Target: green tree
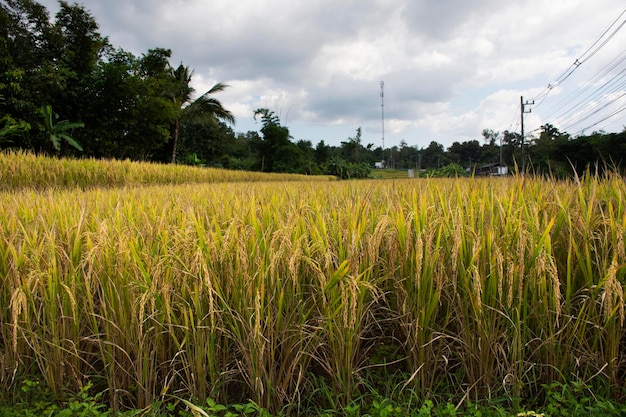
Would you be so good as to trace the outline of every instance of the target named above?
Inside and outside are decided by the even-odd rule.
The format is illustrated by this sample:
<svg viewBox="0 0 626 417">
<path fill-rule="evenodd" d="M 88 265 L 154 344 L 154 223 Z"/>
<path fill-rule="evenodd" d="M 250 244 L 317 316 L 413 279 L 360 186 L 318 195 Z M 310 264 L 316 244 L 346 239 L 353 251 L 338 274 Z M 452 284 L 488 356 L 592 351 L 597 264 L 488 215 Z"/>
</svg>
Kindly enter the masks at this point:
<svg viewBox="0 0 626 417">
<path fill-rule="evenodd" d="M 541 132 L 538 138 L 531 142 L 528 151 L 531 166 L 533 171 L 540 174 L 550 174 L 560 178 L 568 175 L 571 168 L 568 162 L 561 159 L 560 151 L 569 139 L 569 135 L 561 133 L 558 128 L 550 124 L 546 124 L 541 127 Z"/>
<path fill-rule="evenodd" d="M 235 123 L 235 119 L 231 112 L 224 108 L 220 101 L 211 96 L 215 94 L 223 91 L 229 86 L 222 83 L 218 83 L 194 100 L 191 99 L 195 90 L 191 85 L 193 73 L 190 69 L 182 64 L 172 71 L 172 75 L 175 81 L 175 85 L 172 97 L 176 111 L 176 116 L 173 123 L 172 132 L 172 151 L 171 162 L 175 164 L 181 124 L 184 123 L 194 123 L 211 122 L 215 124 L 218 120 L 233 124 Z"/>
<path fill-rule="evenodd" d="M 263 140 L 259 134 L 259 132 L 253 131 L 249 131 L 245 133 L 238 133 L 234 141 L 229 143 L 228 163 L 223 165 L 228 168 L 235 169 L 242 169 L 251 170 L 258 169 L 260 150 L 262 146 Z"/>
<path fill-rule="evenodd" d="M 43 132 L 44 127 L 41 123 L 41 106 L 50 104 L 64 120 L 82 120 L 85 113 L 89 111 L 91 98 L 87 91 L 93 71 L 107 42 L 97 31 L 98 27 L 92 16 L 81 6 L 60 1 L 60 9 L 52 22 L 44 6 L 32 0 L 13 0 L 0 3 L 0 92 L 6 99 L 0 106 L 0 113 L 9 115 L 15 120 L 32 126 L 31 134 L 16 135 L 14 145 L 21 148 L 42 149 L 48 145 L 49 139 Z"/>
<path fill-rule="evenodd" d="M 0 114 L 7 115 L 18 123 L 25 123 L 31 126 L 35 126 L 40 123 L 39 107 L 43 104 L 38 87 L 41 83 L 41 76 L 42 68 L 50 59 L 49 48 L 52 31 L 49 19 L 49 15 L 45 7 L 32 0 L 13 0 L 0 3 L 0 93 L 3 97 L 0 107 Z M 31 135 L 17 134 L 12 137 L 12 145 L 21 148 L 34 148 L 42 145 Z"/>
<path fill-rule="evenodd" d="M 162 82 L 156 77 L 143 71 L 144 60 L 154 57 L 151 52 L 139 58 L 121 49 L 107 48 L 102 59 L 98 63 L 92 75 L 90 84 L 85 91 L 85 95 L 90 98 L 90 103 L 86 104 L 81 114 L 81 119 L 87 125 L 80 133 L 81 143 L 84 149 L 85 155 L 110 158 L 129 158 L 135 160 L 151 159 L 165 148 L 170 137 L 169 128 L 174 113 L 171 101 L 164 96 Z"/>
<path fill-rule="evenodd" d="M 315 159 L 318 165 L 322 165 L 328 162 L 331 158 L 340 156 L 337 148 L 326 144 L 324 140 L 321 140 L 315 148 Z"/>
<path fill-rule="evenodd" d="M 82 115 L 87 127 L 82 133 L 88 138 L 83 144 L 88 155 L 100 157 L 129 158 L 135 160 L 169 160 L 168 144 L 171 124 L 176 115 L 176 110 L 169 96 L 172 88 L 171 79 L 167 75 L 168 61 L 171 51 L 159 48 L 150 50 L 138 58 L 132 54 L 121 49 L 106 51 L 105 58 L 99 62 L 87 92 L 92 102 Z"/>
<path fill-rule="evenodd" d="M 281 125 L 279 117 L 274 112 L 264 108 L 259 108 L 254 113 L 254 118 L 261 117 L 262 126 L 261 131 L 263 139 L 259 145 L 260 167 L 257 165 L 262 171 L 273 172 L 301 172 L 305 169 L 302 165 L 303 161 L 303 154 L 300 148 L 290 141 L 290 137 L 288 128 Z"/>
<path fill-rule="evenodd" d="M 521 134 L 516 132 L 512 132 L 505 130 L 502 135 L 502 149 L 503 161 L 506 165 L 511 166 L 516 166 L 521 169 L 522 157 L 522 139 Z"/>
<path fill-rule="evenodd" d="M 443 146 L 435 141 L 431 141 L 428 147 L 421 150 L 422 160 L 422 168 L 431 169 L 437 169 L 446 165 L 447 165 L 449 161 Z"/>
<path fill-rule="evenodd" d="M 481 163 L 484 164 L 497 162 L 501 162 L 501 150 L 500 133 L 496 131 L 489 129 L 484 129 L 482 133 L 484 143 L 481 149 Z"/>
<path fill-rule="evenodd" d="M 214 166 L 229 166 L 231 161 L 224 158 L 232 156 L 238 151 L 235 143 L 236 139 L 236 135 L 232 128 L 221 122 L 216 122 L 213 120 L 201 120 L 195 123 L 185 123 L 180 126 L 180 138 L 177 150 L 178 161 L 187 161 L 190 156 L 195 154 L 200 159 L 207 161 L 207 165 Z"/>
<path fill-rule="evenodd" d="M 417 168 L 419 161 L 419 150 L 413 146 L 409 146 L 405 140 L 401 140 L 398 155 L 398 166 L 404 169 L 408 169 Z"/>
<path fill-rule="evenodd" d="M 484 162 L 481 159 L 481 148 L 480 144 L 476 139 L 471 141 L 465 141 L 461 143 L 455 141 L 448 149 L 448 159 L 452 162 L 464 167 L 472 168 Z"/>
<path fill-rule="evenodd" d="M 305 140 L 297 140 L 296 145 L 300 151 L 301 159 L 297 164 L 302 168 L 298 171 L 301 173 L 310 174 L 320 174 L 321 172 L 319 167 L 316 161 L 315 154 L 315 149 L 314 149 L 311 141 Z"/>
<path fill-rule="evenodd" d="M 262 124 L 261 131 L 263 139 L 259 147 L 261 170 L 270 172 L 274 171 L 274 164 L 275 160 L 281 158 L 277 151 L 281 148 L 287 146 L 289 139 L 289 132 L 287 128 L 280 125 L 280 119 L 274 112 L 264 108 L 260 108 L 254 111 L 254 120 L 260 115 Z"/>
<path fill-rule="evenodd" d="M 83 115 L 88 128 L 83 132 L 90 140 L 85 143 L 86 152 L 90 155 L 101 157 L 128 158 L 135 160 L 169 161 L 170 155 L 171 125 L 176 116 L 176 109 L 171 98 L 173 83 L 168 71 L 171 50 L 159 48 L 152 49 L 138 57 L 121 49 L 114 50 L 110 48 L 106 52 L 103 60 L 99 62 L 87 94 L 93 99 L 89 109 Z"/>
<path fill-rule="evenodd" d="M 86 93 L 93 82 L 93 76 L 97 69 L 97 65 L 108 44 L 108 40 L 98 32 L 99 27 L 93 16 L 82 5 L 74 4 L 70 5 L 65 1 L 59 1 L 60 8 L 56 15 L 52 31 L 50 50 L 52 55 L 51 59 L 44 69 L 42 75 L 49 75 L 51 83 L 45 87 L 49 95 L 44 95 L 45 103 L 51 103 L 62 117 L 81 120 L 84 113 L 90 111 L 93 97 Z"/>
<path fill-rule="evenodd" d="M 341 141 L 341 153 L 343 159 L 349 162 L 356 163 L 360 163 L 364 154 L 365 149 L 362 145 L 362 132 L 361 127 L 357 128 L 355 137 L 350 138 L 346 141 Z"/>
<path fill-rule="evenodd" d="M 133 77 L 130 81 L 135 94 L 132 96 L 133 126 L 124 140 L 131 145 L 138 159 L 146 159 L 164 162 L 170 160 L 171 152 L 171 126 L 178 116 L 178 109 L 172 98 L 176 88 L 169 63 L 171 55 L 171 50 L 162 48 L 155 48 L 142 55 L 137 65 L 137 78 Z"/>
<path fill-rule="evenodd" d="M 116 158 L 127 158 L 136 159 L 133 150 L 133 144 L 129 143 L 129 138 L 136 129 L 136 105 L 141 92 L 139 86 L 142 82 L 137 73 L 138 61 L 133 55 L 122 50 L 114 50 L 110 49 L 106 53 L 105 59 L 100 61 L 94 74 L 92 83 L 87 91 L 93 101 L 89 112 L 85 113 L 83 119 L 86 123 L 86 127 L 83 132 L 90 140 L 83 143 L 86 154 L 97 157 Z"/>
</svg>

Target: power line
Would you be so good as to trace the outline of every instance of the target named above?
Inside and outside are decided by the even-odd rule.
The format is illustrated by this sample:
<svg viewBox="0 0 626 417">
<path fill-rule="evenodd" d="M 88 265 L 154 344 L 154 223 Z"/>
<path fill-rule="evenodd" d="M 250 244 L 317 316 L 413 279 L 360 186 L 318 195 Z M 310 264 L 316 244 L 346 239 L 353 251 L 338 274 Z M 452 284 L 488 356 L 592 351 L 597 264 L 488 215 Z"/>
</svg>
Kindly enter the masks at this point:
<svg viewBox="0 0 626 417">
<path fill-rule="evenodd" d="M 610 99 L 617 93 L 623 92 L 626 87 L 626 68 L 579 100 L 575 102 L 563 103 L 570 105 L 566 108 L 561 110 L 558 114 L 554 112 L 548 117 L 543 117 L 544 121 L 551 117 L 557 121 L 551 124 L 562 126 L 566 130 L 585 120 L 592 114 L 596 114 L 598 105 L 609 100 L 609 104 L 615 101 Z M 580 96 L 580 94 L 586 90 L 580 92 L 575 96 Z"/>
<path fill-rule="evenodd" d="M 547 119 L 553 116 L 566 105 L 576 99 L 581 95 L 594 86 L 618 67 L 622 63 L 626 62 L 626 51 L 623 52 L 607 64 L 587 81 L 583 83 L 584 87 L 575 90 L 566 97 L 562 99 L 543 113 L 542 112 L 543 117 Z"/>
<path fill-rule="evenodd" d="M 589 123 L 589 118 L 601 116 L 601 113 L 626 95 L 623 91 L 626 87 L 626 50 L 623 50 L 618 56 L 614 58 L 601 69 L 584 82 L 567 96 L 541 114 L 544 123 L 551 119 L 557 120 L 551 123 L 565 131 L 571 129 L 584 122 Z M 569 78 L 580 65 L 595 56 L 626 24 L 626 19 L 622 19 L 626 10 L 625 8 L 619 15 L 581 55 L 552 83 L 534 98 L 538 101 L 537 106 L 543 104 L 551 90 Z M 621 112 L 621 109 L 580 130 L 583 131 L 613 117 Z M 530 131 L 534 132 L 540 130 L 540 126 Z"/>
<path fill-rule="evenodd" d="M 592 57 L 608 43 L 626 23 L 626 19 L 620 23 L 620 24 L 607 38 L 603 40 L 601 44 L 587 56 L 586 56 L 605 36 L 626 12 L 626 7 L 619 15 L 602 33 L 585 52 L 570 65 L 559 77 L 551 83 L 540 93 L 531 100 L 535 101 L 539 101 L 538 106 L 545 100 L 552 89 L 561 84 L 571 76 L 581 65 Z"/>
<path fill-rule="evenodd" d="M 582 133 L 588 129 L 597 125 L 605 121 L 622 112 L 626 110 L 626 105 L 622 106 L 622 107 L 611 114 L 607 116 L 593 124 L 582 129 L 575 133 L 574 136 L 578 135 Z"/>
<path fill-rule="evenodd" d="M 626 23 L 626 19 L 603 41 L 588 57 L 584 57 L 587 53 L 610 29 L 626 12 L 625 8 L 621 13 L 613 22 L 594 43 L 588 50 L 584 52 L 580 59 L 580 64 L 581 64 L 588 60 L 592 57 L 610 41 L 615 35 Z"/>
<path fill-rule="evenodd" d="M 569 114 L 582 107 L 581 111 L 593 104 L 596 100 L 600 100 L 606 96 L 612 93 L 620 91 L 626 86 L 626 75 L 626 69 L 625 69 L 598 88 L 575 103 L 554 117 L 557 119 L 562 118 Z M 572 115 L 565 121 L 570 119 L 575 116 Z"/>
<path fill-rule="evenodd" d="M 626 96 L 626 92 L 623 92 L 622 94 L 608 102 L 603 105 L 590 113 L 585 114 L 579 118 L 572 122 L 562 129 L 566 131 L 577 124 L 578 124 L 586 120 L 617 101 L 618 100 L 625 96 Z M 593 110 L 593 105 L 592 108 Z"/>
</svg>

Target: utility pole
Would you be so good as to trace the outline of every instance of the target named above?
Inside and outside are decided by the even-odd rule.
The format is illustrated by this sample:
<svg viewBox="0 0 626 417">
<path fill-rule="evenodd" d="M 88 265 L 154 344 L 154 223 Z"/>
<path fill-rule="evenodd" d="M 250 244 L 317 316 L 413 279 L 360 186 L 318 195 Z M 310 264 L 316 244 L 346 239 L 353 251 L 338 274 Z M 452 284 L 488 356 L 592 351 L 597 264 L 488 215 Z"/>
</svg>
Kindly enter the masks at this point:
<svg viewBox="0 0 626 417">
<path fill-rule="evenodd" d="M 503 150 L 502 148 L 503 134 L 500 134 L 499 136 L 500 144 L 499 155 L 499 159 L 500 169 L 501 169 L 503 162 Z"/>
<path fill-rule="evenodd" d="M 382 140 L 383 158 L 383 162 L 385 162 L 385 153 L 384 132 L 384 81 L 380 81 L 380 86 L 381 90 L 380 92 L 381 102 L 382 122 Z"/>
<path fill-rule="evenodd" d="M 521 126 L 521 140 L 522 162 L 522 172 L 525 173 L 525 166 L 526 160 L 524 143 L 525 143 L 524 120 L 524 113 L 531 113 L 532 109 L 526 110 L 526 106 L 535 105 L 534 100 L 531 102 L 528 101 L 524 102 L 523 96 L 520 96 Z"/>
</svg>

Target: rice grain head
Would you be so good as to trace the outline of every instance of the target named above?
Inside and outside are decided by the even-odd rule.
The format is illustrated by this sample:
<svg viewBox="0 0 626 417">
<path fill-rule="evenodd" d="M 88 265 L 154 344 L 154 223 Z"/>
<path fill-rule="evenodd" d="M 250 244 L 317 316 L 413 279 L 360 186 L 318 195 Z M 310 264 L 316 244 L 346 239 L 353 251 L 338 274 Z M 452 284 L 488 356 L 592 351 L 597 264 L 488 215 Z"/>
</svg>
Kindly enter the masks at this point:
<svg viewBox="0 0 626 417">
<path fill-rule="evenodd" d="M 619 319 L 620 326 L 623 327 L 625 319 L 624 296 L 624 290 L 617 278 L 617 272 L 619 268 L 616 261 L 614 259 L 608 271 L 604 286 L 604 291 L 602 296 L 603 300 L 603 305 L 602 305 L 605 321 L 608 321 L 613 314 L 616 314 Z"/>
<path fill-rule="evenodd" d="M 20 286 L 13 291 L 10 302 L 11 308 L 12 323 L 13 327 L 12 332 L 12 344 L 14 352 L 17 352 L 18 344 L 18 338 L 19 320 L 20 316 L 23 312 L 27 310 L 27 299 L 26 295 L 24 291 Z"/>
</svg>

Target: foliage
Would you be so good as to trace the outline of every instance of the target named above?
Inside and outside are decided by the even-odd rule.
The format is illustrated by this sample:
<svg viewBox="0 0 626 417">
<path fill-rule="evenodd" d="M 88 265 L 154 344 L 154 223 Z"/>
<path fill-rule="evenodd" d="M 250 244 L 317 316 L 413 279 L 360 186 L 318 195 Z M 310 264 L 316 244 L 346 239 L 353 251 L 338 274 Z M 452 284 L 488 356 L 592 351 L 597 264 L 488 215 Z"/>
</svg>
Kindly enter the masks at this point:
<svg viewBox="0 0 626 417">
<path fill-rule="evenodd" d="M 424 176 L 428 177 L 449 178 L 462 177 L 466 177 L 469 175 L 460 165 L 452 163 L 445 166 L 441 168 L 432 170 L 427 170 Z"/>
<path fill-rule="evenodd" d="M 215 123 L 218 121 L 224 121 L 233 124 L 235 123 L 235 119 L 231 112 L 224 108 L 220 102 L 212 96 L 226 89 L 228 85 L 221 83 L 217 83 L 207 91 L 192 101 L 192 96 L 195 91 L 191 85 L 191 80 L 194 72 L 181 64 L 178 68 L 169 70 L 174 81 L 174 86 L 172 98 L 178 114 L 174 121 L 172 131 L 172 163 L 176 162 L 176 155 L 179 139 L 179 132 L 182 123 Z"/>
<path fill-rule="evenodd" d="M 341 143 L 341 158 L 344 160 L 357 166 L 361 164 L 372 165 L 375 161 L 372 150 L 373 144 L 368 144 L 365 148 L 362 144 L 362 131 L 360 127 L 356 129 L 356 134 L 354 138 L 350 138 L 346 141 Z"/>
<path fill-rule="evenodd" d="M 102 397 L 103 393 L 99 392 L 92 396 L 89 392 L 93 385 L 89 383 L 82 387 L 81 387 L 75 397 L 65 403 L 63 408 L 56 413 L 56 417 L 108 417 L 112 415 L 112 413 L 106 405 L 102 403 Z"/>
<path fill-rule="evenodd" d="M 552 175 L 558 178 L 570 176 L 572 171 L 581 177 L 587 169 L 596 170 L 599 174 L 616 169 L 622 169 L 626 160 L 626 130 L 620 133 L 605 134 L 601 132 L 595 132 L 588 136 L 583 136 L 572 138 L 566 133 L 561 132 L 552 125 L 548 124 L 542 127 L 542 132 L 530 148 L 529 153 L 531 168 L 536 173 L 547 175 Z"/>
<path fill-rule="evenodd" d="M 362 146 L 362 133 L 361 128 L 357 128 L 355 137 L 341 143 L 340 151 L 332 157 L 322 141 L 315 152 L 311 157 L 317 157 L 320 164 L 322 172 L 329 175 L 333 175 L 341 179 L 357 179 L 366 178 L 370 175 L 372 166 L 374 161 L 371 150 L 372 144 L 368 145 L 367 148 Z"/>
<path fill-rule="evenodd" d="M 32 126 L 32 135 L 17 135 L 11 146 L 40 151 L 52 140 L 53 149 L 60 149 L 61 136 L 54 137 L 39 121 L 41 106 L 51 105 L 64 120 L 83 120 L 88 128 L 76 134 L 71 146 L 81 143 L 87 156 L 161 160 L 171 160 L 176 151 L 172 148 L 178 141 L 177 130 L 181 123 L 192 122 L 201 118 L 215 118 L 232 121 L 232 115 L 209 95 L 224 89 L 224 84 L 218 84 L 194 101 L 189 102 L 193 90 L 189 84 L 192 73 L 184 66 L 174 69 L 168 63 L 171 51 L 157 47 L 138 58 L 122 50 L 114 50 L 106 38 L 99 35 L 97 22 L 82 6 L 62 1 L 54 20 L 50 20 L 46 8 L 31 0 L 16 0 L 0 6 L 0 20 L 6 23 L 6 31 L 0 34 L 0 47 L 4 55 L 0 67 L 0 93 L 5 99 L 0 105 L 0 112 Z M 42 126 L 42 135 L 36 135 L 38 126 Z"/>
<path fill-rule="evenodd" d="M 186 162 L 188 165 L 192 165 L 202 167 L 206 167 L 206 162 L 198 157 L 196 153 L 192 153 L 194 154 L 188 156 Z"/>
<path fill-rule="evenodd" d="M 543 386 L 546 396 L 546 403 L 545 410 L 548 415 L 553 417 L 564 416 L 580 417 L 587 416 L 620 416 L 626 413 L 626 404 L 618 404 L 595 396 L 590 386 L 578 381 L 574 381 L 567 384 L 559 382 L 554 382 Z"/>
<path fill-rule="evenodd" d="M 436 404 L 428 398 L 416 404 L 398 402 L 388 397 L 368 396 L 360 402 L 340 409 L 312 410 L 303 410 L 297 415 L 310 416 L 329 416 L 400 417 L 408 416 L 417 417 L 530 417 L 559 416 L 621 416 L 626 410 L 623 404 L 599 398 L 592 399 L 587 397 L 579 399 L 571 398 L 567 387 L 563 386 L 547 387 L 548 404 L 536 411 L 529 410 L 516 412 L 488 402 L 481 405 L 471 402 L 465 407 L 459 407 L 449 402 Z M 69 400 L 57 402 L 52 399 L 23 402 L 12 406 L 0 403 L 0 415 L 8 417 L 34 417 L 42 415 L 53 417 L 107 417 L 111 416 L 178 417 L 270 417 L 274 416 L 281 417 L 291 415 L 283 412 L 273 413 L 259 406 L 253 401 L 224 405 L 210 398 L 206 399 L 203 403 L 188 401 L 176 396 L 166 395 L 162 401 L 158 401 L 143 409 L 130 409 L 123 412 L 116 412 L 102 404 L 102 393 L 88 394 L 92 387 L 88 384 Z M 35 382 L 28 380 L 23 387 L 29 389 Z M 561 393 L 553 396 L 555 390 Z"/>
<path fill-rule="evenodd" d="M 44 120 L 44 127 L 46 134 L 57 153 L 61 151 L 61 146 L 63 141 L 81 152 L 83 150 L 82 146 L 66 132 L 78 128 L 84 127 L 84 123 L 80 122 L 70 122 L 66 120 L 55 122 L 54 119 L 58 117 L 53 111 L 51 105 L 46 105 L 41 108 L 41 114 Z"/>
<path fill-rule="evenodd" d="M 359 179 L 366 178 L 371 174 L 371 169 L 369 165 L 364 163 L 358 163 L 348 162 L 340 158 L 332 158 L 324 165 L 323 169 L 326 174 L 335 176 L 341 179 Z"/>
<path fill-rule="evenodd" d="M 254 111 L 254 118 L 261 117 L 262 126 L 261 131 L 263 136 L 262 140 L 259 144 L 259 151 L 260 161 L 257 161 L 257 169 L 266 172 L 281 172 L 304 173 L 308 165 L 304 159 L 302 150 L 295 144 L 291 142 L 288 128 L 281 125 L 279 117 L 271 110 L 264 108 L 260 108 Z"/>
<path fill-rule="evenodd" d="M 25 131 L 29 130 L 30 126 L 24 122 L 16 122 L 10 115 L 5 115 L 0 119 L 0 123 L 4 124 L 4 126 L 0 128 L 0 144 L 5 143 L 9 143 L 12 141 L 8 138 L 12 135 L 15 135 Z"/>
<path fill-rule="evenodd" d="M 83 119 L 87 125 L 82 134 L 87 137 L 83 143 L 86 156 L 140 160 L 156 160 L 169 161 L 172 151 L 167 149 L 172 121 L 176 115 L 176 110 L 172 101 L 164 92 L 171 90 L 171 82 L 166 73 L 170 51 L 157 48 L 149 51 L 138 58 L 122 50 L 106 50 L 106 61 L 101 61 L 95 71 L 89 91 L 94 98 Z M 101 117 L 105 113 L 109 117 Z"/>
<path fill-rule="evenodd" d="M 422 167 L 427 168 L 434 168 L 438 169 L 443 166 L 448 162 L 444 150 L 443 146 L 438 143 L 432 140 L 428 147 L 421 152 L 422 156 Z"/>
</svg>

